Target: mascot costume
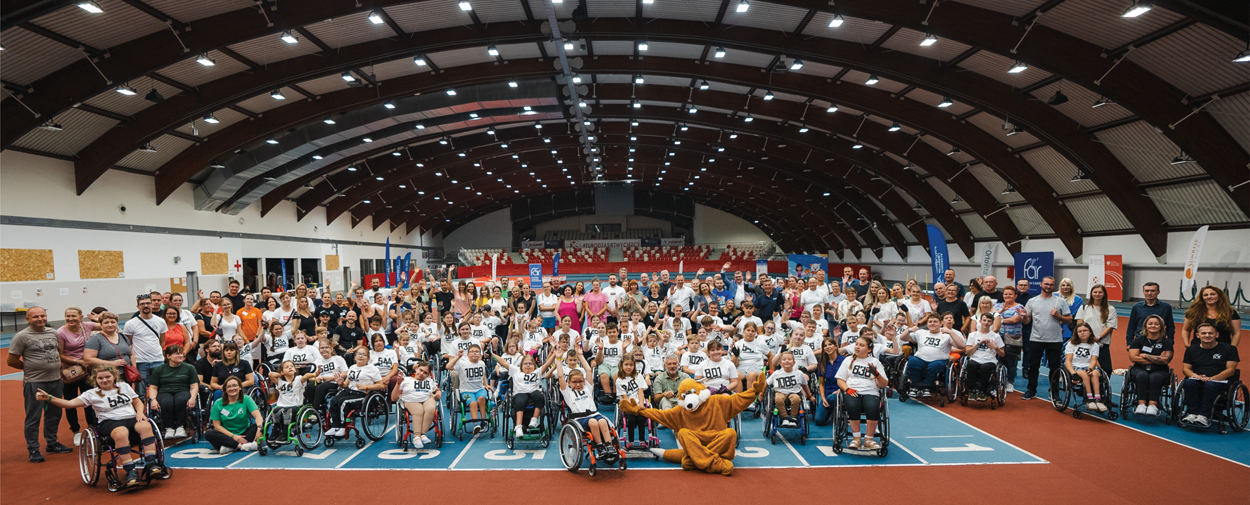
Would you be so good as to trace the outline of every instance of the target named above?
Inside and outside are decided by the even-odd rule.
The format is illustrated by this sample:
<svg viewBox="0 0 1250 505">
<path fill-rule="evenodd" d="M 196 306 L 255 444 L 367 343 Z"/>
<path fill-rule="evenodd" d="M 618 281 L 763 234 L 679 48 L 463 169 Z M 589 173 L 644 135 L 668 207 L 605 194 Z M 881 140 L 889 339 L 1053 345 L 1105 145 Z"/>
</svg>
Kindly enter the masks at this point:
<svg viewBox="0 0 1250 505">
<path fill-rule="evenodd" d="M 651 449 L 656 455 L 671 463 L 680 463 L 685 470 L 697 469 L 728 476 L 732 474 L 734 467 L 732 461 L 736 451 L 737 433 L 728 425 L 729 421 L 752 404 L 765 389 L 765 374 L 761 374 L 753 387 L 735 395 L 713 395 L 705 386 L 692 379 L 683 380 L 679 387 L 680 405 L 667 410 L 641 409 L 633 399 L 621 402 L 620 409 L 627 414 L 642 416 L 672 429 L 680 448 L 667 450 Z"/>
</svg>

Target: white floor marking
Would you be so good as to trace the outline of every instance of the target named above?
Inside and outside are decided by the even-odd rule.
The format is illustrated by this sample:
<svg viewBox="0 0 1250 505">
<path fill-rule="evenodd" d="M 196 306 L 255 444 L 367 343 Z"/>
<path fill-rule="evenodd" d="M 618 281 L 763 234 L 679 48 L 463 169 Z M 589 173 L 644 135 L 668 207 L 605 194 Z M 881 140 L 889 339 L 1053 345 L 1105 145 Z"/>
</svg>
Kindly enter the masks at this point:
<svg viewBox="0 0 1250 505">
<path fill-rule="evenodd" d="M 901 444 L 895 439 L 891 438 L 890 443 L 902 449 L 906 452 L 911 455 L 919 461 L 926 466 L 932 465 L 929 462 Z"/>
<path fill-rule="evenodd" d="M 937 447 L 931 448 L 932 451 L 937 452 L 980 452 L 993 451 L 993 448 L 981 446 L 972 443 L 968 443 L 961 447 Z"/>
<path fill-rule="evenodd" d="M 251 452 L 246 456 L 226 466 L 227 469 L 235 467 L 238 464 L 257 454 L 255 451 Z"/>
<path fill-rule="evenodd" d="M 368 441 L 365 446 L 359 449 L 343 461 L 334 467 L 334 469 L 340 469 L 362 452 L 371 447 L 376 442 Z M 387 434 L 391 432 L 394 428 L 392 424 L 391 427 L 384 431 L 379 441 L 384 440 Z"/>
<path fill-rule="evenodd" d="M 1049 462 L 1041 458 L 1016 446 L 994 435 L 982 430 L 939 409 L 930 405 L 924 403 L 920 403 L 940 413 L 945 416 L 970 428 L 1019 451 L 1027 455 L 1036 459 L 1040 462 Z"/>
<path fill-rule="evenodd" d="M 779 435 L 784 444 L 788 447 L 798 460 L 802 463 L 804 467 L 810 467 L 811 465 L 806 461 L 786 438 L 785 436 L 780 434 Z"/>
<path fill-rule="evenodd" d="M 975 435 L 943 435 L 941 436 L 909 436 L 903 438 L 910 439 L 928 439 L 951 438 L 970 438 Z"/>
<path fill-rule="evenodd" d="M 465 447 L 458 455 L 448 468 L 450 470 L 455 469 L 456 466 L 477 439 L 480 434 L 474 434 L 470 441 Z"/>
</svg>

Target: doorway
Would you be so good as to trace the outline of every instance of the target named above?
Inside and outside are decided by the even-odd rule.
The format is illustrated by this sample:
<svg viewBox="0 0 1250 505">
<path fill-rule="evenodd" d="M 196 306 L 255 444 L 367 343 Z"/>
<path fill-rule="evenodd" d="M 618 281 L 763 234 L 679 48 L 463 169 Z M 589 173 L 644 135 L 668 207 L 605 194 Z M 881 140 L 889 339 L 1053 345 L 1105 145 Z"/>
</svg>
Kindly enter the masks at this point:
<svg viewBox="0 0 1250 505">
<path fill-rule="evenodd" d="M 269 287 L 272 291 L 276 292 L 280 290 L 290 290 L 293 286 L 292 280 L 296 278 L 295 263 L 295 259 L 285 258 L 265 258 L 264 260 L 266 276 L 265 274 L 264 286 Z"/>
<path fill-rule="evenodd" d="M 240 282 L 243 284 L 243 292 L 258 293 L 261 287 L 259 265 L 259 258 L 244 258 L 242 261 L 242 270 Z"/>
<path fill-rule="evenodd" d="M 321 279 L 322 275 L 320 267 L 320 259 L 309 259 L 305 258 L 300 260 L 300 281 L 311 288 L 323 285 Z"/>
</svg>

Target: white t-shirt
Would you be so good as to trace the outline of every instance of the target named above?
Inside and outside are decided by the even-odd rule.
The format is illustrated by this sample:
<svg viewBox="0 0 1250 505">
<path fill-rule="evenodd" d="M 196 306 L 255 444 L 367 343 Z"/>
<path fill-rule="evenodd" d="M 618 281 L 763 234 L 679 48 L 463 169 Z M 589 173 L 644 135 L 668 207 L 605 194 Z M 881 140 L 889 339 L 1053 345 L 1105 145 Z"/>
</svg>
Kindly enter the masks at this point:
<svg viewBox="0 0 1250 505">
<path fill-rule="evenodd" d="M 93 409 L 98 419 L 102 421 L 115 421 L 137 417 L 132 402 L 138 396 L 131 386 L 125 383 L 119 383 L 112 391 L 103 391 L 103 397 L 98 394 L 102 391 L 97 387 L 83 392 L 76 398 Z"/>
<path fill-rule="evenodd" d="M 504 310 L 508 305 L 507 299 L 501 297 L 497 298 L 492 297 L 488 300 L 487 304 L 490 308 L 491 311 L 500 314 L 502 314 Z"/>
<path fill-rule="evenodd" d="M 785 337 L 779 333 L 775 333 L 771 335 L 765 335 L 761 333 L 757 336 L 757 340 L 762 340 L 763 342 L 768 348 L 770 353 L 777 354 L 781 345 L 785 344 Z"/>
<path fill-rule="evenodd" d="M 920 359 L 926 361 L 949 360 L 952 343 L 951 336 L 939 330 L 937 333 L 932 333 L 925 329 L 921 329 L 912 334 L 914 340 L 918 347 L 914 355 Z"/>
<path fill-rule="evenodd" d="M 323 358 L 318 356 L 316 363 L 318 370 L 318 376 L 330 375 L 348 370 L 345 360 L 340 355 L 333 355 L 329 358 Z"/>
<path fill-rule="evenodd" d="M 289 347 L 284 351 L 282 361 L 291 361 L 298 367 L 302 365 L 315 364 L 320 355 L 316 347 L 305 345 L 302 349 L 294 347 Z"/>
<path fill-rule="evenodd" d="M 265 332 L 264 343 L 266 350 L 272 355 L 285 354 L 286 350 L 290 347 L 290 341 L 286 333 L 276 338 L 273 337 L 271 333 Z"/>
<path fill-rule="evenodd" d="M 994 343 L 1000 350 L 1005 345 L 1000 335 L 992 332 L 978 332 L 969 333 L 966 345 L 975 345 L 976 349 L 970 357 L 971 360 L 980 363 L 998 363 L 998 356 L 995 350 L 991 349 L 985 342 Z"/>
<path fill-rule="evenodd" d="M 539 312 L 540 316 L 545 318 L 550 317 L 555 317 L 559 302 L 559 298 L 553 294 L 539 294 L 536 298 L 539 307 L 550 305 L 554 309 L 549 311 L 540 310 Z"/>
<path fill-rule="evenodd" d="M 456 362 L 454 369 L 459 375 L 459 391 L 472 393 L 483 389 L 483 382 L 486 376 L 486 366 L 484 361 L 480 360 L 476 363 L 472 363 L 467 359 L 462 358 Z"/>
<path fill-rule="evenodd" d="M 571 348 L 575 347 L 577 343 L 579 343 L 581 337 L 578 331 L 570 328 L 570 329 L 566 331 L 557 327 L 552 334 L 552 338 L 554 342 L 558 343 L 561 336 L 567 335 Z"/>
<path fill-rule="evenodd" d="M 776 392 L 787 394 L 798 394 L 802 392 L 802 386 L 808 383 L 807 374 L 796 365 L 795 369 L 789 373 L 780 368 L 767 377 L 767 383 L 773 387 Z"/>
<path fill-rule="evenodd" d="M 676 340 L 679 336 L 684 343 L 686 335 L 693 332 L 693 326 L 689 319 L 685 317 L 682 317 L 675 326 L 674 323 L 674 319 L 670 318 L 665 321 L 664 329 L 669 330 L 672 332 L 671 340 Z"/>
<path fill-rule="evenodd" d="M 767 356 L 770 351 L 767 345 L 758 338 L 749 342 L 744 339 L 738 341 L 733 344 L 735 348 L 739 350 L 738 360 L 739 358 L 738 368 L 745 371 L 761 371 L 765 368 L 764 363 Z"/>
<path fill-rule="evenodd" d="M 445 348 L 444 352 L 453 357 L 458 355 L 460 351 L 464 351 L 465 355 L 461 358 L 466 359 L 470 347 L 476 345 L 480 346 L 478 342 L 472 338 L 466 339 L 455 338 L 453 339 L 449 348 Z"/>
<path fill-rule="evenodd" d="M 383 374 L 389 372 L 392 366 L 398 363 L 398 357 L 396 353 L 393 349 L 384 349 L 381 351 L 375 351 L 371 349 L 369 353 L 370 355 L 369 364 L 375 366 Z"/>
<path fill-rule="evenodd" d="M 849 315 L 864 309 L 861 303 L 857 301 L 845 300 L 838 304 L 837 315 L 837 319 L 840 321 L 845 321 Z"/>
<path fill-rule="evenodd" d="M 130 338 L 134 358 L 137 363 L 164 362 L 163 350 L 160 344 L 160 335 L 168 331 L 165 321 L 161 317 L 152 316 L 151 318 L 143 320 L 137 317 L 126 322 L 123 329 L 123 333 Z M 236 327 L 238 319 L 236 317 L 235 321 Z"/>
<path fill-rule="evenodd" d="M 431 397 L 436 387 L 435 381 L 430 376 L 422 380 L 418 380 L 413 377 L 404 377 L 400 385 L 400 401 L 407 403 L 411 402 L 416 403 L 423 403 Z"/>
<path fill-rule="evenodd" d="M 295 310 L 294 308 L 287 310 L 280 307 L 271 312 L 268 312 L 271 321 L 275 320 L 282 324 L 285 328 L 285 333 L 290 333 L 291 329 L 291 317 Z M 262 313 L 262 318 L 265 316 Z"/>
<path fill-rule="evenodd" d="M 1108 308 L 1107 318 L 1103 321 L 1100 311 L 1097 306 L 1089 305 L 1083 305 L 1078 311 L 1075 318 L 1089 324 L 1096 338 L 1107 328 L 1118 328 L 1118 319 L 1116 310 L 1113 306 Z M 1115 332 L 1110 332 L 1106 337 L 1099 339 L 1099 345 L 1110 345 L 1111 335 Z"/>
<path fill-rule="evenodd" d="M 871 319 L 879 323 L 877 326 L 880 327 L 892 321 L 899 311 L 899 308 L 895 302 L 891 301 L 888 301 L 877 306 L 878 310 L 876 314 Z"/>
<path fill-rule="evenodd" d="M 823 345 L 823 337 L 818 330 L 814 335 L 804 338 L 804 345 L 814 352 L 820 349 Z"/>
<path fill-rule="evenodd" d="M 697 370 L 701 365 L 704 362 L 708 360 L 708 356 L 702 351 L 696 352 L 686 352 L 681 356 L 680 365 L 682 367 L 688 367 L 693 371 Z"/>
<path fill-rule="evenodd" d="M 574 390 L 566 384 L 565 388 L 560 391 L 563 396 L 566 404 L 572 413 L 578 414 L 597 411 L 597 407 L 592 397 L 593 387 L 591 381 L 586 380 L 581 390 Z"/>
<path fill-rule="evenodd" d="M 694 378 L 704 383 L 704 385 L 711 389 L 726 387 L 730 384 L 731 379 L 738 377 L 737 367 L 729 359 L 722 357 L 720 361 L 706 360 L 698 367 L 691 367 L 696 373 Z"/>
<path fill-rule="evenodd" d="M 603 354 L 603 363 L 611 367 L 617 367 L 622 359 L 624 348 L 624 344 L 619 339 L 615 344 L 608 342 L 606 339 L 599 342 L 599 349 Z"/>
<path fill-rule="evenodd" d="M 674 286 L 674 291 L 667 296 L 670 306 L 681 305 L 687 313 L 691 308 L 691 301 L 696 292 L 687 285 L 685 285 L 679 289 Z"/>
<path fill-rule="evenodd" d="M 421 341 L 438 341 L 440 334 L 438 330 L 438 326 L 435 322 L 430 324 L 422 323 L 418 325 L 417 334 L 415 338 Z"/>
<path fill-rule="evenodd" d="M 529 373 L 525 373 L 518 365 L 511 365 L 509 368 L 509 375 L 512 381 L 513 395 L 539 391 L 541 387 L 541 374 L 537 368 L 533 371 Z"/>
<path fill-rule="evenodd" d="M 288 381 L 284 379 L 279 379 L 277 386 L 279 396 L 276 407 L 298 407 L 304 404 L 304 395 L 305 383 L 302 375 L 296 375 L 292 381 Z"/>
<path fill-rule="evenodd" d="M 663 369 L 665 357 L 672 352 L 670 345 L 661 345 L 657 343 L 656 347 L 644 346 L 643 350 L 646 364 L 648 369 L 655 370 Z"/>
<path fill-rule="evenodd" d="M 1064 355 L 1073 355 L 1072 364 L 1074 369 L 1092 368 L 1091 362 L 1096 361 L 1099 355 L 1100 346 L 1097 344 L 1090 344 L 1086 343 L 1080 344 L 1075 344 L 1071 338 L 1064 348 Z"/>
<path fill-rule="evenodd" d="M 493 334 L 493 332 L 484 324 L 470 327 L 470 334 L 472 339 L 478 342 L 489 341 Z"/>
<path fill-rule="evenodd" d="M 610 286 L 601 288 L 601 292 L 607 296 L 607 306 L 611 309 L 616 309 L 619 305 L 619 300 L 625 293 L 625 289 L 618 285 L 616 286 Z"/>
<path fill-rule="evenodd" d="M 879 388 L 872 370 L 874 366 L 878 373 L 883 374 L 885 369 L 881 363 L 874 356 L 863 359 L 848 357 L 842 363 L 835 375 L 836 378 L 845 381 L 848 388 L 853 389 L 860 395 L 879 395 Z"/>
<path fill-rule="evenodd" d="M 822 305 L 826 302 L 827 295 L 823 293 L 818 289 L 808 289 L 803 291 L 800 297 L 800 302 L 803 306 L 803 310 L 808 311 L 812 311 L 814 306 L 818 305 Z"/>
<path fill-rule="evenodd" d="M 365 366 L 352 365 L 348 370 L 347 380 L 350 389 L 359 391 L 361 387 L 371 385 L 382 381 L 382 375 L 376 367 L 367 363 Z"/>
<path fill-rule="evenodd" d="M 615 387 L 618 398 L 628 398 L 637 399 L 639 391 L 646 388 L 646 382 L 643 373 L 639 372 L 632 377 L 620 378 L 615 378 Z"/>
<path fill-rule="evenodd" d="M 796 365 L 796 368 L 804 369 L 812 364 L 816 363 L 816 358 L 812 350 L 804 345 L 788 349 L 794 357 Z"/>
<path fill-rule="evenodd" d="M 746 323 L 750 322 L 754 322 L 756 326 L 757 335 L 762 335 L 763 321 L 759 317 L 755 316 L 745 317 L 747 316 L 742 316 L 738 322 L 736 326 L 738 333 L 742 333 L 744 327 Z"/>
<path fill-rule="evenodd" d="M 408 345 L 404 346 L 399 345 L 398 341 L 394 344 L 393 349 L 397 358 L 397 364 L 406 365 L 410 359 L 416 359 L 420 357 L 420 345 L 410 338 Z"/>
<path fill-rule="evenodd" d="M 531 332 L 527 330 L 523 333 L 523 338 L 521 343 L 522 349 L 527 351 L 540 347 L 547 336 L 546 330 L 540 327 L 537 331 Z"/>
<path fill-rule="evenodd" d="M 932 312 L 931 307 L 928 302 L 922 298 L 918 303 L 914 304 L 908 299 L 901 302 L 902 307 L 906 309 L 909 318 L 912 323 L 916 323 L 926 314 Z"/>
</svg>

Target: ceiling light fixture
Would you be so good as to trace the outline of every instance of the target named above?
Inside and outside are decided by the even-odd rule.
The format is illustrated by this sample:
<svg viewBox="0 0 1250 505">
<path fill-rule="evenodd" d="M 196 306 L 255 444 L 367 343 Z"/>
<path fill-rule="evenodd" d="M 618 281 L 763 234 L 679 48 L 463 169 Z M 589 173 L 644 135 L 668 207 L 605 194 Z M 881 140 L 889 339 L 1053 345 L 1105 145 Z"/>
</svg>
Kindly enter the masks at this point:
<svg viewBox="0 0 1250 505">
<path fill-rule="evenodd" d="M 938 41 L 937 37 L 932 34 L 929 34 L 918 44 L 922 47 L 926 47 L 934 45 Z"/>
<path fill-rule="evenodd" d="M 1074 183 L 1078 183 L 1082 181 L 1086 181 L 1089 180 L 1089 177 L 1081 171 L 1078 171 L 1069 182 Z"/>
<path fill-rule="evenodd" d="M 314 160 L 321 160 L 325 157 L 319 154 L 315 154 L 310 157 Z"/>
<path fill-rule="evenodd" d="M 710 85 L 707 80 L 702 80 L 699 86 L 700 91 L 701 90 L 706 90 L 710 89 Z"/>
<path fill-rule="evenodd" d="M 1115 103 L 1114 101 L 1104 96 L 1102 96 L 1092 104 L 1091 108 L 1096 108 Z"/>
<path fill-rule="evenodd" d="M 413 63 L 418 66 L 427 66 L 427 63 L 424 57 L 418 56 L 413 58 Z"/>
<path fill-rule="evenodd" d="M 646 40 L 638 42 L 637 47 L 639 51 L 647 51 L 649 46 Z"/>
<path fill-rule="evenodd" d="M 196 59 L 197 62 L 203 66 L 215 66 L 215 61 L 209 57 L 207 53 L 201 53 Z"/>
<path fill-rule="evenodd" d="M 385 22 L 379 9 L 374 9 L 367 18 L 374 24 L 382 24 Z"/>
<path fill-rule="evenodd" d="M 99 14 L 104 12 L 100 5 L 93 1 L 88 0 L 86 1 L 81 1 L 76 5 L 83 10 L 93 14 Z"/>
<path fill-rule="evenodd" d="M 952 149 L 946 153 L 949 156 L 963 152 L 956 146 L 951 148 Z"/>
<path fill-rule="evenodd" d="M 744 13 L 748 11 L 750 6 L 749 0 L 740 0 L 736 8 L 736 13 Z"/>
<path fill-rule="evenodd" d="M 462 11 L 471 11 L 472 9 L 470 2 L 466 1 L 460 1 L 458 5 Z"/>
<path fill-rule="evenodd" d="M 210 124 L 218 124 L 220 121 L 211 113 L 203 117 L 204 122 Z"/>
<path fill-rule="evenodd" d="M 509 81 L 507 85 L 511 88 L 516 88 L 520 85 L 515 81 Z"/>
<path fill-rule="evenodd" d="M 1024 129 L 1018 126 L 1014 126 L 1007 132 L 1006 136 L 1011 136 L 1022 133 L 1026 133 Z"/>
<path fill-rule="evenodd" d="M 891 132 L 896 132 L 902 129 L 898 122 L 893 122 L 891 126 L 887 130 Z"/>
<path fill-rule="evenodd" d="M 949 107 L 953 105 L 953 101 L 948 97 L 943 97 L 942 101 L 938 104 L 937 105 L 938 108 L 945 108 Z"/>
<path fill-rule="evenodd" d="M 1184 164 L 1195 163 L 1196 161 L 1191 157 L 1182 151 L 1180 155 L 1174 158 L 1170 163 L 1172 165 L 1179 165 Z"/>
<path fill-rule="evenodd" d="M 394 109 L 397 107 L 391 102 L 387 102 L 382 105 L 387 109 Z"/>
<path fill-rule="evenodd" d="M 341 78 L 346 82 L 354 82 L 357 80 L 350 71 L 343 71 L 341 74 Z"/>
<path fill-rule="evenodd" d="M 272 91 L 270 95 L 273 99 L 278 100 L 285 100 L 286 98 L 280 90 L 276 89 Z"/>
<path fill-rule="evenodd" d="M 119 86 L 115 89 L 116 92 L 127 96 L 133 96 L 137 94 L 136 90 L 128 85 L 128 83 L 124 83 L 123 85 Z"/>
<path fill-rule="evenodd" d="M 1057 90 L 1054 96 L 1051 97 L 1047 102 L 1048 105 L 1055 106 L 1065 103 L 1069 100 L 1067 96 L 1062 93 L 1061 91 Z"/>
<path fill-rule="evenodd" d="M 836 104 L 832 104 L 827 108 L 827 112 L 830 113 L 837 112 L 839 108 Z"/>
<path fill-rule="evenodd" d="M 279 143 L 272 135 L 265 140 L 266 143 L 273 145 L 275 145 Z"/>
<path fill-rule="evenodd" d="M 774 97 L 773 93 L 769 90 L 770 91 L 766 91 L 766 94 L 762 98 L 766 101 L 772 100 Z"/>
<path fill-rule="evenodd" d="M 1250 62 L 1250 48 L 1249 48 L 1240 52 L 1233 58 L 1232 62 L 1239 63 Z"/>
<path fill-rule="evenodd" d="M 645 81 L 643 76 L 641 75 L 635 75 L 634 79 L 634 83 L 637 84 L 644 84 Z"/>
<path fill-rule="evenodd" d="M 724 47 L 718 47 L 714 53 L 714 58 L 721 59 L 719 58 L 724 58 L 727 53 Z"/>
<path fill-rule="evenodd" d="M 1018 60 L 1017 60 L 1010 69 L 1009 67 L 1008 73 L 1012 74 L 1016 74 L 1021 73 L 1027 69 L 1028 65 Z"/>
<path fill-rule="evenodd" d="M 753 122 L 754 118 L 749 113 L 748 115 L 744 117 L 744 122 L 750 123 L 748 122 Z"/>
<path fill-rule="evenodd" d="M 1134 0 L 1134 2 L 1123 11 L 1121 15 L 1122 18 L 1135 18 L 1153 9 L 1152 8 L 1148 1 L 1142 0 Z"/>
<path fill-rule="evenodd" d="M 456 92 L 454 88 L 448 88 L 450 89 L 446 90 L 446 94 L 450 96 L 456 96 L 457 93 Z"/>
<path fill-rule="evenodd" d="M 1007 187 L 1003 189 L 1001 193 L 1002 195 L 1015 194 L 1017 193 L 1017 190 L 1012 186 L 1007 186 Z"/>
<path fill-rule="evenodd" d="M 492 44 L 488 46 L 487 51 L 489 56 L 495 57 L 499 56 L 499 52 L 496 46 Z"/>
<path fill-rule="evenodd" d="M 835 14 L 829 23 L 828 27 L 835 28 L 842 26 L 846 20 L 839 14 Z"/>
<path fill-rule="evenodd" d="M 866 85 L 874 85 L 878 83 L 879 79 L 875 74 L 871 74 L 865 82 Z"/>
<path fill-rule="evenodd" d="M 795 71 L 799 70 L 803 68 L 804 64 L 801 59 L 796 59 L 791 62 L 790 69 L 791 71 Z"/>
<path fill-rule="evenodd" d="M 298 37 L 290 30 L 286 30 L 281 35 L 280 39 L 288 44 L 294 44 L 298 43 Z"/>
</svg>

